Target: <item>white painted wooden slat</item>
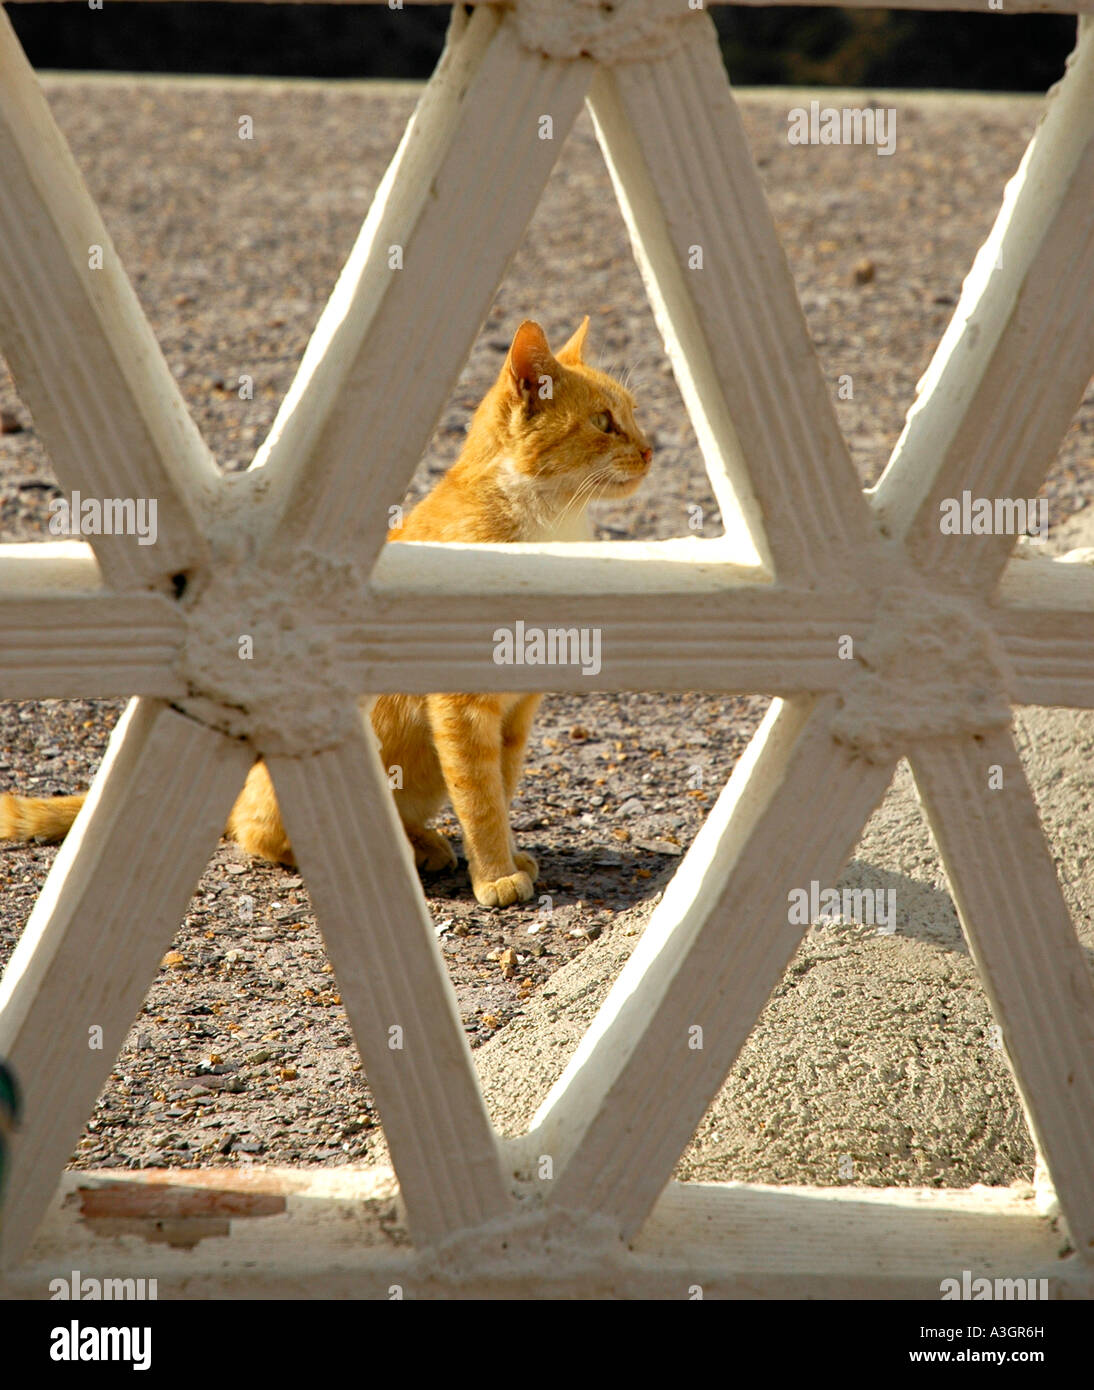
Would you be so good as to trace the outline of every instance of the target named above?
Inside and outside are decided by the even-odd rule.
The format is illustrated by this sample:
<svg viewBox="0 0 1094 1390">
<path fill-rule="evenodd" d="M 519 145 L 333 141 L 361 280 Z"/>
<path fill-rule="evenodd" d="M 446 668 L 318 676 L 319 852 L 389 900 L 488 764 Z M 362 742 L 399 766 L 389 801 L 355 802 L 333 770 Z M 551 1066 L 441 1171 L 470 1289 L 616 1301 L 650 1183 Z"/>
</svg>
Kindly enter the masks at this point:
<svg viewBox="0 0 1094 1390">
<path fill-rule="evenodd" d="M 1037 610 L 1004 610 L 999 614 L 996 630 L 1013 673 L 1009 694 L 1014 703 L 1077 708 L 1094 708 L 1094 611 L 1086 614 Z"/>
<path fill-rule="evenodd" d="M 1014 673 L 1009 694 L 1014 703 L 1021 704 L 1089 709 L 1094 706 L 1094 621 L 1069 615 L 1031 613 L 1020 618 L 1011 618 L 999 631 L 1003 646 Z"/>
<path fill-rule="evenodd" d="M 547 1198 L 560 1209 L 589 1211 L 617 1223 L 625 1239 L 639 1229 L 807 929 L 788 920 L 790 889 L 831 886 L 891 778 L 891 763 L 866 764 L 835 744 L 828 728 L 833 701 L 772 706 L 668 888 L 653 918 L 569 1065 L 534 1118 L 529 1146 L 553 1157 L 556 1176 Z"/>
<path fill-rule="evenodd" d="M 709 1184 L 669 1183 L 632 1247 L 638 1258 L 663 1259 L 694 1231 L 698 1241 L 696 1268 L 710 1260 L 713 1284 L 697 1277 L 705 1297 L 861 1299 L 897 1298 L 939 1301 L 941 1280 L 976 1270 L 976 1277 L 1045 1277 L 1053 1297 L 1070 1275 L 1077 1298 L 1094 1285 L 1094 1274 L 1058 1259 L 1059 1239 L 1046 1222 L 1033 1219 L 1032 1193 L 1012 1189 L 818 1188 L 735 1183 Z"/>
<path fill-rule="evenodd" d="M 273 484 L 285 510 L 272 549 L 291 539 L 372 559 L 388 529 L 388 508 L 399 503 L 430 437 L 583 100 L 593 66 L 586 61 L 558 65 L 529 53 L 518 44 L 511 22 L 483 9 L 466 22 L 454 16 L 454 38 L 428 87 L 376 196 L 361 233 L 314 334 L 297 377 L 255 463 L 275 470 Z M 403 269 L 390 269 L 390 247 L 402 247 Z M 538 139 L 540 118 L 553 120 L 553 138 Z"/>
<path fill-rule="evenodd" d="M 1007 611 L 1087 615 L 1094 613 L 1094 564 L 1084 561 L 1085 550 L 1074 551 L 1066 558 L 1047 558 L 1024 544 L 1010 560 L 1003 572 L 996 594 L 1000 622 L 1004 621 Z"/>
<path fill-rule="evenodd" d="M 819 365 L 721 59 L 711 18 L 697 12 L 682 47 L 663 59 L 600 70 L 590 91 L 590 105 L 647 288 L 728 529 L 741 544 L 740 560 L 750 561 L 754 552 L 788 583 L 846 569 L 869 527 L 869 516 Z M 689 268 L 694 248 L 701 248 L 702 269 Z"/>
<path fill-rule="evenodd" d="M 21 1267 L 0 1276 L 0 1298 L 41 1298 L 52 1280 L 73 1269 L 93 1278 L 117 1278 L 123 1269 L 109 1214 L 125 1214 L 129 1230 L 159 1238 L 139 1241 L 139 1275 L 157 1281 L 159 1299 L 389 1299 L 393 1283 L 410 1299 L 688 1299 L 699 1285 L 704 1299 L 920 1299 L 938 1302 L 942 1280 L 975 1271 L 976 1277 L 1045 1280 L 1045 1297 L 1079 1299 L 1094 1297 L 1094 1270 L 1058 1256 L 1059 1236 L 1037 1212 L 1031 1192 L 1012 1189 L 828 1189 L 737 1184 L 670 1184 L 629 1250 L 619 1240 L 592 1255 L 585 1228 L 570 1232 L 571 1239 L 534 1240 L 537 1231 L 514 1227 L 481 1243 L 477 1260 L 464 1250 L 447 1264 L 433 1250 L 420 1258 L 406 1239 L 391 1169 L 348 1166 L 331 1168 L 103 1171 L 66 1173 L 33 1247 Z M 164 1227 L 190 1247 L 173 1246 L 163 1239 Z"/>
<path fill-rule="evenodd" d="M 104 594 L 70 598 L 63 597 L 13 598 L 0 603 L 0 699 L 105 698 L 137 694 L 176 699 L 186 694 L 186 685 L 171 668 L 182 648 L 183 630 L 179 613 L 172 602 L 156 594 L 118 595 Z"/>
<path fill-rule="evenodd" d="M 363 735 L 349 745 L 307 759 L 271 758 L 269 764 L 289 836 L 311 897 L 370 1087 L 376 1098 L 416 1243 L 423 1245 L 505 1214 L 511 1207 L 495 1139 L 431 919 L 376 751 Z"/>
<path fill-rule="evenodd" d="M 453 618 L 416 613 L 412 602 L 393 603 L 371 617 L 366 627 L 346 627 L 341 642 L 356 687 L 377 692 L 512 690 L 713 690 L 787 695 L 840 689 L 849 672 L 835 657 L 839 634 L 864 628 L 868 618 L 866 599 L 858 605 L 862 619 L 850 624 L 846 605 L 804 602 L 813 614 L 795 607 L 796 594 L 778 591 L 733 603 L 717 598 L 660 605 L 658 613 L 642 618 L 640 601 L 598 594 L 523 599 L 508 605 L 478 596 L 463 604 Z M 569 650 L 576 652 L 582 631 L 586 632 L 591 655 L 565 665 L 496 664 L 493 653 L 500 647 L 494 635 L 505 629 L 526 636 L 535 629 L 576 633 Z"/>
<path fill-rule="evenodd" d="M 115 729 L 86 805 L 58 854 L 36 906 L 0 982 L 0 1052 L 21 1082 L 25 1119 L 12 1144 L 10 1186 L 5 1207 L 3 1257 L 13 1262 L 33 1233 L 55 1189 L 57 1179 L 110 1072 L 220 833 L 254 756 L 243 744 L 224 738 L 155 701 L 133 701 Z M 88 1030 L 102 1028 L 99 1048 Z"/>
<path fill-rule="evenodd" d="M 93 550 L 86 542 L 74 540 L 50 542 L 7 542 L 0 544 L 0 599 L 35 595 L 43 592 L 81 594 L 103 590 L 102 574 Z"/>
<path fill-rule="evenodd" d="M 832 588 L 791 592 L 763 581 L 761 573 L 728 563 L 724 542 L 672 541 L 651 544 L 467 546 L 396 543 L 383 548 L 371 581 L 368 608 L 359 627 L 348 626 L 339 644 L 362 690 L 420 692 L 469 689 L 713 689 L 788 694 L 837 688 L 847 676 L 847 664 L 836 659 L 838 636 L 867 627 L 877 596 Z M 495 633 L 520 621 L 529 629 L 585 629 L 600 638 L 599 671 L 580 666 L 502 666 L 494 664 Z M 421 600 L 445 593 L 443 609 Z"/>
<path fill-rule="evenodd" d="M 888 534 L 903 537 L 921 567 L 933 576 L 971 585 L 994 579 L 1005 564 L 1015 537 L 942 535 L 939 504 L 968 490 L 973 498 L 1034 498 L 1094 372 L 1094 237 L 1091 218 L 1091 191 L 1094 186 L 1094 25 L 1084 25 L 1066 75 L 1049 96 L 1047 110 L 1006 193 L 997 221 L 968 275 L 959 304 L 920 385 L 920 393 L 874 495 L 875 510 Z"/>
<path fill-rule="evenodd" d="M 1009 733 L 996 730 L 976 739 L 926 741 L 910 755 L 911 768 L 948 876 L 961 923 L 999 1025 L 1038 1148 L 1045 1158 L 1076 1248 L 1094 1261 L 1094 984 L 1064 901 L 1028 783 Z M 1002 788 L 989 790 L 989 767 L 1002 768 Z"/>
<path fill-rule="evenodd" d="M 158 506 L 156 544 L 140 545 L 133 536 L 96 536 L 92 541 L 107 580 L 116 588 L 141 588 L 196 565 L 208 553 L 198 517 L 202 501 L 218 476 L 214 464 L 184 404 L 106 230 L 7 17 L 0 11 L 0 284 L 0 346 L 45 442 L 61 486 L 95 498 L 154 498 Z M 102 269 L 89 269 L 90 248 L 101 247 Z"/>
<path fill-rule="evenodd" d="M 66 541 L 48 544 L 24 543 L 0 545 L 0 699 L 127 696 L 135 694 L 177 697 L 185 694 L 185 685 L 170 669 L 183 644 L 183 621 L 175 602 L 156 594 L 113 594 L 103 588 L 101 573 L 90 547 L 81 542 Z"/>
<path fill-rule="evenodd" d="M 423 596 L 442 588 L 447 593 L 514 596 L 587 595 L 591 589 L 628 596 L 655 608 L 663 596 L 692 599 L 729 590 L 772 591 L 773 585 L 761 569 L 735 563 L 729 538 L 712 539 L 678 538 L 652 542 L 638 541 L 485 544 L 402 542 L 387 543 L 379 555 L 368 584 L 379 595 Z"/>
<path fill-rule="evenodd" d="M 1014 674 L 1010 694 L 1015 703 L 1094 708 L 1094 564 L 1048 559 L 1023 546 L 1005 568 L 997 594 L 998 604 L 988 612 Z"/>
</svg>

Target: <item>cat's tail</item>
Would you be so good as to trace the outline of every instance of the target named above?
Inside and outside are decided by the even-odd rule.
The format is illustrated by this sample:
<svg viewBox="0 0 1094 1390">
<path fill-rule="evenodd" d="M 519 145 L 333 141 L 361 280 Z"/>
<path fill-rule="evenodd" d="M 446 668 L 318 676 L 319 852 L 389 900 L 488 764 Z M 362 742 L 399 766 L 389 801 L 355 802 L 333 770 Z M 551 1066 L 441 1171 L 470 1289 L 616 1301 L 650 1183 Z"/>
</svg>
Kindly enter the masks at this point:
<svg viewBox="0 0 1094 1390">
<path fill-rule="evenodd" d="M 29 798 L 3 792 L 0 796 L 0 839 L 24 843 L 36 838 L 48 841 L 64 840 L 86 798 L 86 793 L 44 798 Z"/>
<path fill-rule="evenodd" d="M 255 762 L 229 817 L 225 833 L 236 840 L 246 851 L 272 861 L 294 866 L 295 859 L 280 816 L 272 784 L 264 762 Z M 0 796 L 0 840 L 24 843 L 36 839 L 55 842 L 65 839 L 86 799 L 86 793 L 44 798 L 31 798 L 3 792 Z"/>
</svg>

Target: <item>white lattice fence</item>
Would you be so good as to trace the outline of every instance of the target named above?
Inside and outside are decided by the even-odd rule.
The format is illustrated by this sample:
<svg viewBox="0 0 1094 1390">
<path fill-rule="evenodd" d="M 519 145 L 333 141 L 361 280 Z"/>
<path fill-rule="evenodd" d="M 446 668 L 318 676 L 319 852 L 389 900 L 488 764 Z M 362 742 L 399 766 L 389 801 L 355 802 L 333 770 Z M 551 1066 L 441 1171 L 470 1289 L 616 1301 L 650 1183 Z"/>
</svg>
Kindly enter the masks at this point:
<svg viewBox="0 0 1094 1390">
<path fill-rule="evenodd" d="M 159 499 L 159 544 L 124 537 L 0 548 L 0 697 L 132 695 L 84 811 L 58 857 L 0 988 L 0 1048 L 22 1080 L 28 1114 L 14 1149 L 5 1231 L 6 1291 L 45 1291 L 43 1272 L 76 1251 L 86 1273 L 104 1256 L 88 1226 L 54 1200 L 60 1174 L 211 852 L 256 749 L 266 755 L 389 1142 L 414 1246 L 394 1250 L 377 1234 L 371 1199 L 388 1191 L 383 1174 L 216 1173 L 215 1184 L 281 1195 L 283 1213 L 187 1251 L 146 1246 L 139 1259 L 165 1292 L 310 1294 L 565 1293 L 899 1295 L 937 1296 L 939 1278 L 963 1268 L 1052 1277 L 1055 1289 L 1094 1290 L 1094 993 L 1008 726 L 1011 702 L 1094 707 L 1094 568 L 1010 557 L 1010 538 L 939 534 L 940 497 L 1034 495 L 1094 369 L 1094 23 L 1090 20 L 979 256 L 881 483 L 864 495 L 846 452 L 706 14 L 681 0 L 560 1 L 462 10 L 270 435 L 244 477 L 221 478 L 190 419 L 6 17 L 0 17 L 0 342 L 66 491 Z M 491 1128 L 420 886 L 353 693 L 536 687 L 535 668 L 497 668 L 490 636 L 512 620 L 515 590 L 526 623 L 601 628 L 601 673 L 554 668 L 555 688 L 759 691 L 777 697 L 582 1045 L 522 1139 L 501 1142 Z M 791 887 L 834 880 L 904 753 L 912 768 L 1075 1251 L 1068 1257 L 1032 1203 L 1007 1190 L 879 1192 L 669 1184 L 669 1175 L 802 937 L 786 918 Z M 384 545 L 387 506 L 410 479 L 582 102 L 587 100 L 728 530 L 724 540 L 500 548 Z M 267 659 L 240 702 L 237 636 L 273 610 L 292 612 L 319 652 L 307 672 Z M 1007 9 L 1094 13 L 1094 1 L 1007 3 Z M 419 593 L 459 595 L 439 622 L 420 610 Z M 390 244 L 403 246 L 406 273 L 389 273 Z M 172 1174 L 173 1185 L 214 1185 L 201 1174 Z M 88 274 L 90 245 L 104 247 L 103 270 Z M 541 114 L 553 116 L 555 140 L 536 138 Z M 103 1051 L 85 1047 L 92 1024 L 105 1029 Z M 988 766 L 1004 768 L 1003 789 L 988 792 Z M 705 248 L 702 274 L 688 269 L 691 246 Z M 838 659 L 844 633 L 860 658 Z"/>
</svg>

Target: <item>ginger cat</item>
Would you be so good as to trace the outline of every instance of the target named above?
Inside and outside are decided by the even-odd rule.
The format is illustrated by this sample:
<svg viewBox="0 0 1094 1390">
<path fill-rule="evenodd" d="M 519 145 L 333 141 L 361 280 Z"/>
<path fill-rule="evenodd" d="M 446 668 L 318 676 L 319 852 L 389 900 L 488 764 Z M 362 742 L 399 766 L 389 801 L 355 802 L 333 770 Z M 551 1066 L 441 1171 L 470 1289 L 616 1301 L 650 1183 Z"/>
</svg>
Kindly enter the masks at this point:
<svg viewBox="0 0 1094 1390">
<path fill-rule="evenodd" d="M 555 357 L 540 326 L 527 320 L 518 327 L 501 373 L 474 414 L 463 449 L 451 469 L 388 537 L 392 541 L 522 542 L 593 539 L 586 508 L 594 498 L 629 496 L 648 472 L 653 450 L 634 420 L 634 398 L 615 379 L 583 363 L 582 354 L 589 321 L 587 317 Z M 460 822 L 475 896 L 482 905 L 503 907 L 532 898 L 537 862 L 517 849 L 508 815 L 540 695 L 492 693 L 477 694 L 383 695 L 370 711 L 385 765 L 403 768 L 403 787 L 393 794 L 419 868 L 435 872 L 457 862 L 449 840 L 427 825 L 448 796 Z M 252 854 L 291 865 L 294 861 L 265 763 L 257 761 L 229 817 L 226 833 Z M 63 839 L 84 801 L 83 795 L 36 799 L 0 795 L 0 840 Z"/>
</svg>

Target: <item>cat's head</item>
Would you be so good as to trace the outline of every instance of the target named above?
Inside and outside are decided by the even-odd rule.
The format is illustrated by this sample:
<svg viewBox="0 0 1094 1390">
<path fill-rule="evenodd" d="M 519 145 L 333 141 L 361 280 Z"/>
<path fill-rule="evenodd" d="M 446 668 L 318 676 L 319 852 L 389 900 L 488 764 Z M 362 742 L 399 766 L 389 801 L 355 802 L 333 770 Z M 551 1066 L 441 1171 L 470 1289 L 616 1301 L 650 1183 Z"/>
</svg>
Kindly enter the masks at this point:
<svg viewBox="0 0 1094 1390">
<path fill-rule="evenodd" d="M 650 442 L 634 420 L 635 399 L 616 379 L 584 363 L 582 355 L 589 322 L 588 316 L 557 354 L 552 354 L 541 326 L 526 320 L 518 327 L 499 377 L 487 399 L 494 429 L 499 433 L 512 469 L 536 483 L 538 490 L 556 492 L 560 497 L 617 498 L 631 494 L 648 472 L 653 454 Z"/>
</svg>

